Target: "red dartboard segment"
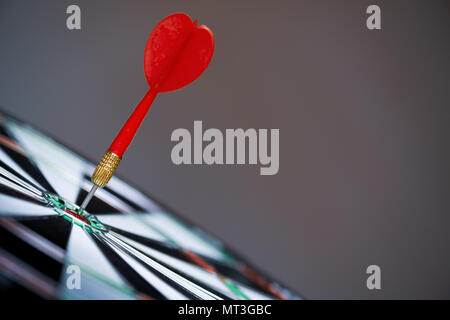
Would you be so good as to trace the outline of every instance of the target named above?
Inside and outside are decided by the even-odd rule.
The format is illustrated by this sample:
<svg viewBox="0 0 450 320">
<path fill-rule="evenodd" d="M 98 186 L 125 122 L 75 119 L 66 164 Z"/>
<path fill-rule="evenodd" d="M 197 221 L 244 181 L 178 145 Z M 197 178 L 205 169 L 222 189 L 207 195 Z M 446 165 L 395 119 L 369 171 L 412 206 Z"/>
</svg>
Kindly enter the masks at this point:
<svg viewBox="0 0 450 320">
<path fill-rule="evenodd" d="M 186 86 L 191 83 L 202 74 L 209 64 L 212 58 L 214 50 L 214 37 L 211 31 L 205 26 L 197 26 L 197 21 L 193 22 L 189 16 L 183 13 L 176 13 L 167 17 L 157 24 L 150 35 L 145 49 L 144 60 L 144 69 L 146 78 L 150 86 L 149 92 L 145 95 L 112 143 L 109 149 L 112 153 L 122 157 L 134 137 L 146 114 L 158 93 L 173 91 Z"/>
</svg>

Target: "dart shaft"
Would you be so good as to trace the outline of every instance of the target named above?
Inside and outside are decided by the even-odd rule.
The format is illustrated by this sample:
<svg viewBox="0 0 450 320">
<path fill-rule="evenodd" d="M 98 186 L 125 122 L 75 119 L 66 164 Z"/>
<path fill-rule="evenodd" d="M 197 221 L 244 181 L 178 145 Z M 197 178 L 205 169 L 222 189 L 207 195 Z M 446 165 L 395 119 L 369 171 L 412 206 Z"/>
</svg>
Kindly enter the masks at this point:
<svg viewBox="0 0 450 320">
<path fill-rule="evenodd" d="M 142 122 L 145 117 L 157 94 L 156 88 L 151 88 L 144 97 L 135 109 L 122 128 L 110 146 L 109 150 L 120 157 L 122 157 L 128 147 L 133 139 Z"/>
</svg>

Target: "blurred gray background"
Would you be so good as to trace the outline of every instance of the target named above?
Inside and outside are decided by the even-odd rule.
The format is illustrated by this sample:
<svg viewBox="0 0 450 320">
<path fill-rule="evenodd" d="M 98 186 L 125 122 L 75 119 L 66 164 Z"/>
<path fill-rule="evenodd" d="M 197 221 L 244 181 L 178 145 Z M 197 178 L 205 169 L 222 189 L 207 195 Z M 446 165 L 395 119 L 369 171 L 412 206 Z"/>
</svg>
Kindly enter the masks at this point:
<svg viewBox="0 0 450 320">
<path fill-rule="evenodd" d="M 181 11 L 209 26 L 215 34 L 216 50 L 211 65 L 198 81 L 183 90 L 158 97 L 117 173 L 167 204 L 185 217 L 212 232 L 269 274 L 309 298 L 450 298 L 450 165 L 449 136 L 450 110 L 450 6 L 448 1 L 274 1 L 154 1 L 38 1 L 0 0 L 0 105 L 7 111 L 41 128 L 95 161 L 99 159 L 121 126 L 148 88 L 143 71 L 143 53 L 148 35 L 156 23 L 170 13 Z M 192 129 L 193 120 L 202 120 L 205 128 L 280 128 L 280 172 L 274 176 L 260 176 L 258 166 L 177 166 L 172 164 L 170 135 L 175 128 Z M 66 7 L 77 3 L 82 9 L 82 31 L 69 31 L 66 27 Z M 369 31 L 366 27 L 366 7 L 371 4 L 380 5 L 382 12 L 382 31 Z M 376 264 L 382 268 L 382 290 L 369 291 L 366 287 L 366 266 Z"/>
</svg>

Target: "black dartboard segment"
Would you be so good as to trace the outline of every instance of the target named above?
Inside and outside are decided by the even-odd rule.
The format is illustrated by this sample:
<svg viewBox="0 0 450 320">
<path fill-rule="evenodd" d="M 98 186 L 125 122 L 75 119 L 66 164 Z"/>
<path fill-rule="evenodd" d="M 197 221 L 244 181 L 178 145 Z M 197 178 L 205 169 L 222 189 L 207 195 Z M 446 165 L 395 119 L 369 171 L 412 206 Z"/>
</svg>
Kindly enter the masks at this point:
<svg viewBox="0 0 450 320">
<path fill-rule="evenodd" d="M 298 295 L 256 271 L 226 248 L 222 242 L 166 210 L 154 200 L 118 178 L 113 177 L 107 188 L 98 191 L 85 212 L 79 212 L 76 204 L 81 202 L 91 185 L 89 180 L 94 168 L 93 164 L 30 126 L 0 113 L 0 291 L 3 296 L 11 298 L 22 296 L 52 299 L 298 299 Z M 70 285 L 74 274 L 79 275 L 79 289 Z"/>
</svg>

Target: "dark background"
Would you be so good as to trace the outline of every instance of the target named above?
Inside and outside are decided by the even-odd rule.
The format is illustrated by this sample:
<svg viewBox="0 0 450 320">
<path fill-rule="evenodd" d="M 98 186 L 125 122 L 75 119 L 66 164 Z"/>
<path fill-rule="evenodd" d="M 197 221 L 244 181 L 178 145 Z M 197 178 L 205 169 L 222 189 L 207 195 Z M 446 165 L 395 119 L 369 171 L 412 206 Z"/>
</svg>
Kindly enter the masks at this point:
<svg viewBox="0 0 450 320">
<path fill-rule="evenodd" d="M 169 205 L 185 217 L 217 235 L 262 269 L 308 298 L 450 298 L 450 201 L 449 100 L 450 62 L 450 6 L 448 1 L 205 1 L 0 1 L 0 103 L 7 112 L 36 125 L 97 162 L 117 131 L 148 88 L 143 71 L 143 53 L 148 35 L 157 22 L 170 13 L 181 11 L 209 26 L 215 34 L 216 50 L 211 65 L 198 81 L 181 91 L 159 96 L 118 170 L 118 174 Z M 202 120 L 205 128 L 280 128 L 280 172 L 274 176 L 259 176 L 259 166 L 175 166 L 170 159 L 172 131 L 178 127 L 192 130 L 193 120 Z M 69 31 L 66 27 L 66 9 L 69 4 L 79 4 L 82 12 L 82 31 Z M 382 31 L 369 31 L 366 27 L 366 7 L 371 4 L 380 5 L 382 12 Z M 378 264 L 382 271 L 382 291 L 369 291 L 366 287 L 366 266 Z"/>
</svg>

